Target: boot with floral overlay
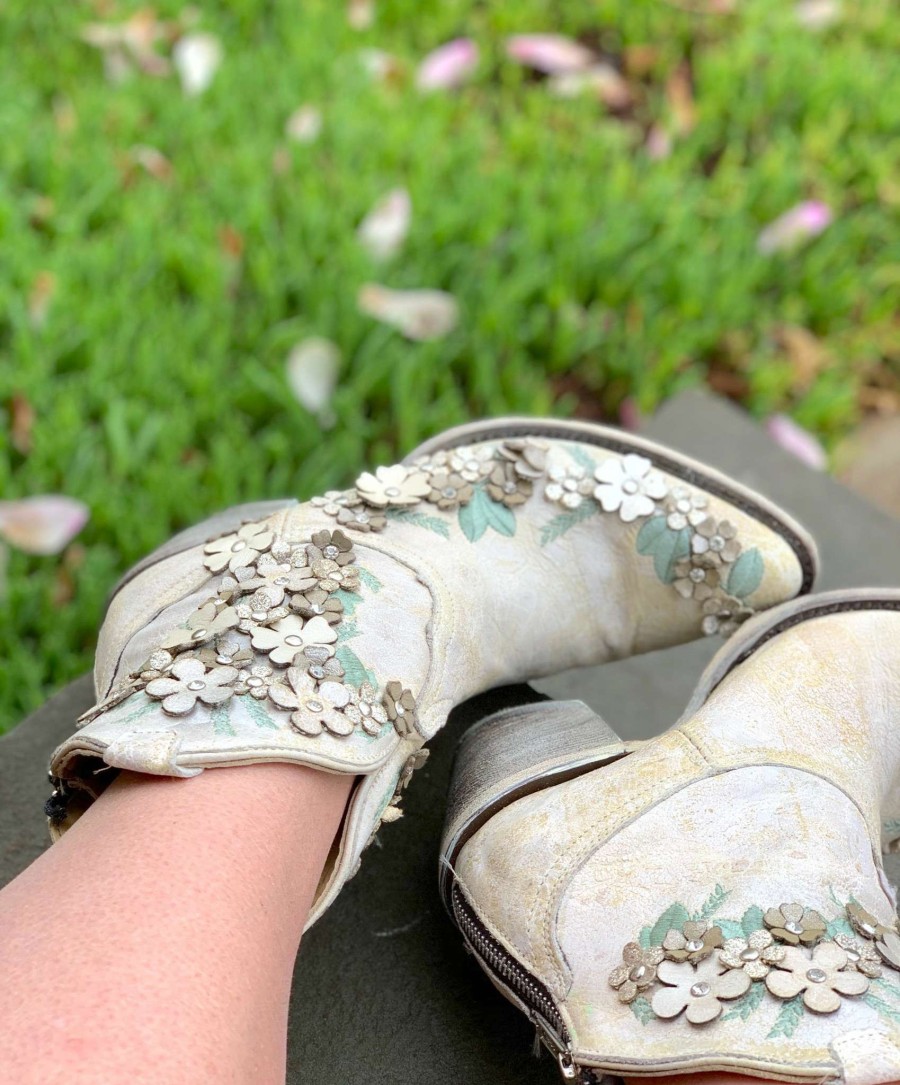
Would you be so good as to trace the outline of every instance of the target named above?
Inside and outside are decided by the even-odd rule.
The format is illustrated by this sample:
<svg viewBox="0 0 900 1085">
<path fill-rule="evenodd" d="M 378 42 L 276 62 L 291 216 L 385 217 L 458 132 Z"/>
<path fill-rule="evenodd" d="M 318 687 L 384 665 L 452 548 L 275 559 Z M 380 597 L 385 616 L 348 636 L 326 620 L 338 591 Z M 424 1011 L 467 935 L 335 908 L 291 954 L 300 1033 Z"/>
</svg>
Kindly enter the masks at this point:
<svg viewBox="0 0 900 1085">
<path fill-rule="evenodd" d="M 761 500 L 711 473 L 704 489 L 699 469 L 649 445 L 621 453 L 566 433 L 566 440 L 517 435 L 429 453 L 409 463 L 364 472 L 349 491 L 336 491 L 218 535 L 146 567 L 115 594 L 100 637 L 95 675 L 101 700 L 53 757 L 53 771 L 63 793 L 77 793 L 66 817 L 52 804 L 60 832 L 110 774 L 93 775 L 99 765 L 184 777 L 214 766 L 280 759 L 359 775 L 332 879 L 316 903 L 315 918 L 350 874 L 383 815 L 392 809 L 424 742 L 440 728 L 453 704 L 489 686 L 619 657 L 716 632 L 729 633 L 746 615 L 807 589 L 815 561 L 798 528 Z M 693 560 L 709 579 L 710 591 L 686 595 L 676 585 L 676 566 Z"/>
</svg>

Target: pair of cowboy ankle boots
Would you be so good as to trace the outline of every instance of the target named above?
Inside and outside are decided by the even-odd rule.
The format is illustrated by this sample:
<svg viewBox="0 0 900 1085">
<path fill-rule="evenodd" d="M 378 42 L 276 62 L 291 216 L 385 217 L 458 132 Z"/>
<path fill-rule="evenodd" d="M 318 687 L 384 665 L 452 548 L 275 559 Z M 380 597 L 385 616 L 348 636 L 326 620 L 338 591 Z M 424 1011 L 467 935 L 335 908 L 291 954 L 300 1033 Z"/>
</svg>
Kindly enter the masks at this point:
<svg viewBox="0 0 900 1085">
<path fill-rule="evenodd" d="M 882 867 L 881 821 L 900 805 L 893 793 L 900 766 L 900 592 L 859 591 L 809 597 L 816 570 L 815 547 L 802 528 L 771 503 L 711 469 L 637 437 L 585 423 L 503 418 L 462 427 L 429 441 L 400 464 L 363 473 L 353 487 L 310 500 L 241 506 L 184 532 L 132 569 L 113 594 L 98 646 L 95 676 L 99 700 L 52 756 L 55 791 L 46 808 L 54 837 L 65 831 L 114 775 L 100 766 L 187 778 L 209 768 L 280 760 L 353 775 L 357 782 L 308 922 L 317 920 L 354 872 L 380 824 L 398 818 L 401 796 L 453 705 L 488 688 L 659 649 L 707 634 L 727 637 L 680 722 L 654 740 L 628 744 L 579 702 L 526 704 L 489 716 L 464 737 L 456 762 L 440 865 L 440 889 L 449 912 L 493 984 L 531 1019 L 566 1079 L 592 1084 L 607 1075 L 647 1076 L 715 1069 L 796 1082 L 831 1080 L 868 1085 L 900 1079 L 900 947 L 893 890 Z"/>
</svg>

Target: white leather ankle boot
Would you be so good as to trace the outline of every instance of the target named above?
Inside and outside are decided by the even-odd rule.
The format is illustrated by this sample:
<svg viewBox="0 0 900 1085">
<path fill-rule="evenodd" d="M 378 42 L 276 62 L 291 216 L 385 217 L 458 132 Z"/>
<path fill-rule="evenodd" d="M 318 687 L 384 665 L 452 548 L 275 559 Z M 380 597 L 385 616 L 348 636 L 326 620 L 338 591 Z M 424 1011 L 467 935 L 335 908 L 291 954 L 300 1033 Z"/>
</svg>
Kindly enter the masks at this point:
<svg viewBox="0 0 900 1085">
<path fill-rule="evenodd" d="M 188 531 L 137 567 L 115 592 L 100 636 L 95 673 L 99 702 L 53 756 L 52 773 L 60 783 L 49 810 L 57 833 L 63 830 L 119 769 L 188 777 L 208 768 L 278 760 L 354 774 L 359 781 L 311 918 L 318 917 L 353 871 L 380 821 L 397 819 L 399 795 L 423 757 L 422 745 L 442 726 L 452 705 L 488 687 L 664 647 L 705 634 L 731 633 L 749 614 L 809 590 L 815 570 L 814 549 L 802 529 L 771 504 L 711 470 L 633 436 L 585 424 L 503 419 L 452 431 L 434 440 L 403 464 L 362 474 L 353 489 L 255 514 L 244 509 Z"/>
<path fill-rule="evenodd" d="M 592 1084 L 608 1074 L 636 1077 L 704 1071 L 742 1073 L 774 1080 L 872 1085 L 900 1080 L 900 950 L 895 893 L 884 873 L 879 845 L 881 805 L 900 777 L 900 591 L 836 592 L 786 604 L 748 623 L 713 659 L 683 720 L 657 739 L 628 748 L 582 707 L 532 705 L 523 710 L 514 736 L 501 720 L 482 724 L 464 739 L 451 794 L 441 868 L 443 898 L 477 958 L 497 987 L 532 1018 L 544 1043 L 558 1056 L 564 1078 Z"/>
</svg>

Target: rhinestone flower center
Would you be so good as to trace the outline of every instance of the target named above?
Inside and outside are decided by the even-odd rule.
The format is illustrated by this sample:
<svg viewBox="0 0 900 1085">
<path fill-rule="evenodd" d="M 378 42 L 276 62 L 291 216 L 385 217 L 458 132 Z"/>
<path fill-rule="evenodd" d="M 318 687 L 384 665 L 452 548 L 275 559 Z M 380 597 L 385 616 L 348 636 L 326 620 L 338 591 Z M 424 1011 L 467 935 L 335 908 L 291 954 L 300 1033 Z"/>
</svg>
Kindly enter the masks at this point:
<svg viewBox="0 0 900 1085">
<path fill-rule="evenodd" d="M 807 979 L 814 983 L 822 983 L 827 979 L 827 975 L 825 971 L 819 968 L 810 968 L 806 973 Z"/>
<path fill-rule="evenodd" d="M 692 985 L 690 989 L 690 994 L 694 997 L 698 998 L 707 996 L 710 992 L 710 984 L 705 981 L 701 981 Z"/>
</svg>

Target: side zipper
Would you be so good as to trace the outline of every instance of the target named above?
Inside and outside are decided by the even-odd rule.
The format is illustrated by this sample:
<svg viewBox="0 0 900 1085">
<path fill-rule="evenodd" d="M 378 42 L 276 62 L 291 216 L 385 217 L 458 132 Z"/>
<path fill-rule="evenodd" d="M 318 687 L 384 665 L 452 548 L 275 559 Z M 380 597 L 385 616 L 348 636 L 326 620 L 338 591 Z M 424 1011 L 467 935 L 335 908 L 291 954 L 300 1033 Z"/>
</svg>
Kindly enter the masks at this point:
<svg viewBox="0 0 900 1085">
<path fill-rule="evenodd" d="M 555 1056 L 564 1080 L 581 1083 L 582 1077 L 572 1055 L 569 1035 L 550 990 L 512 956 L 484 926 L 466 899 L 457 882 L 453 884 L 451 898 L 453 914 L 458 927 L 472 950 L 503 987 L 507 988 L 528 1010 L 528 1015 L 536 1030 L 536 1049 L 539 1041 Z"/>
</svg>

